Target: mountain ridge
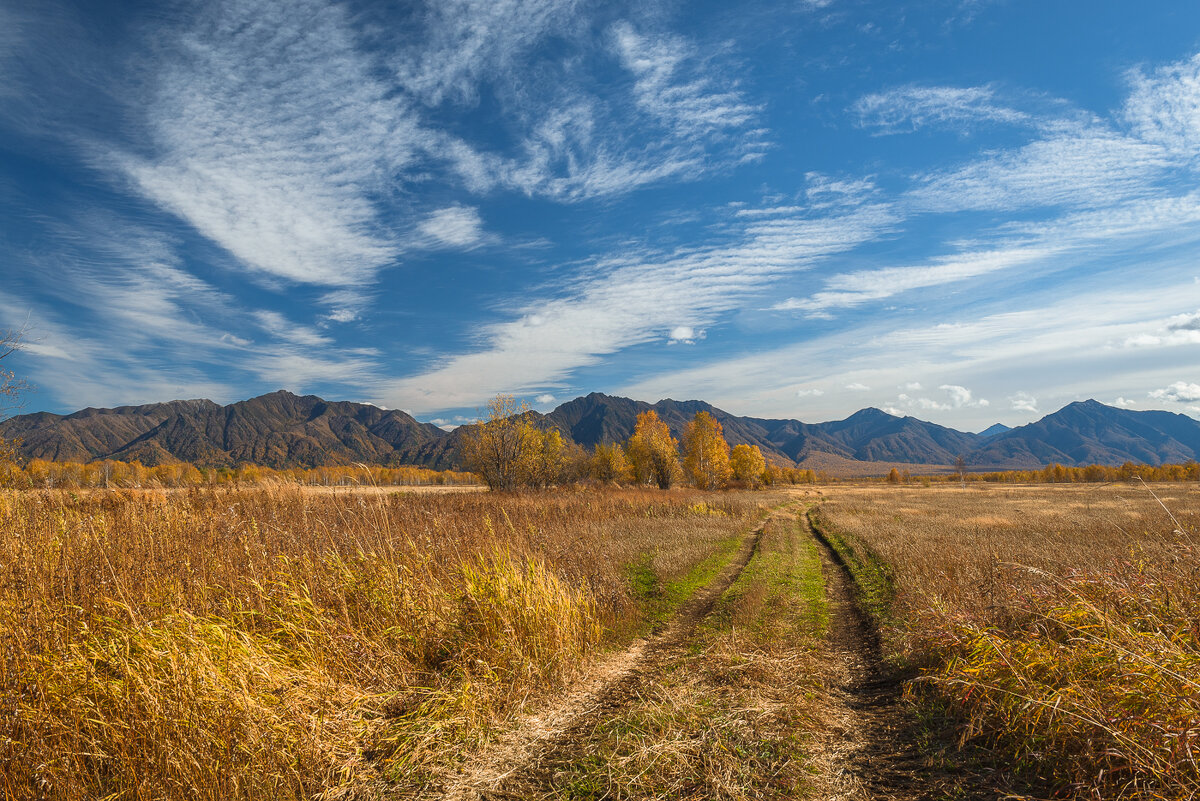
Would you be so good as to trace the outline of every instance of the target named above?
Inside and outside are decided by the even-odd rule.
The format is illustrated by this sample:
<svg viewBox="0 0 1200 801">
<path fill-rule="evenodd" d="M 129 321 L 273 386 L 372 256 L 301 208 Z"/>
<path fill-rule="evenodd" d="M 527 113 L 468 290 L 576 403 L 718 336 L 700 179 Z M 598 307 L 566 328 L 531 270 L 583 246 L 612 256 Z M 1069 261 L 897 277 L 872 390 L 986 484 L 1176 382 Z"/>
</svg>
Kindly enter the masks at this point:
<svg viewBox="0 0 1200 801">
<path fill-rule="evenodd" d="M 734 415 L 701 400 L 664 399 L 654 403 L 595 392 L 567 401 L 546 414 L 529 412 L 536 426 L 558 428 L 565 437 L 589 449 L 599 442 L 623 442 L 632 434 L 638 413 L 654 410 L 678 439 L 696 412 L 706 411 L 722 424 L 729 444 L 756 444 L 771 460 L 799 464 L 818 462 L 946 466 L 960 458 L 974 469 L 1030 469 L 1057 462 L 1067 465 L 1183 462 L 1200 458 L 1200 421 L 1166 411 L 1135 411 L 1108 406 L 1092 400 L 1074 402 L 1027 425 L 1010 428 L 997 424 L 976 435 L 868 406 L 841 420 L 818 423 Z M 41 411 L 0 420 L 0 438 L 21 439 L 23 456 L 62 461 L 139 460 L 148 465 L 180 460 L 213 467 L 255 463 L 277 468 L 362 463 L 388 465 L 410 464 L 439 469 L 461 467 L 458 453 L 465 427 L 448 432 L 401 411 L 281 390 L 223 406 L 207 399 L 180 400 L 108 409 L 90 407 L 65 415 Z"/>
</svg>

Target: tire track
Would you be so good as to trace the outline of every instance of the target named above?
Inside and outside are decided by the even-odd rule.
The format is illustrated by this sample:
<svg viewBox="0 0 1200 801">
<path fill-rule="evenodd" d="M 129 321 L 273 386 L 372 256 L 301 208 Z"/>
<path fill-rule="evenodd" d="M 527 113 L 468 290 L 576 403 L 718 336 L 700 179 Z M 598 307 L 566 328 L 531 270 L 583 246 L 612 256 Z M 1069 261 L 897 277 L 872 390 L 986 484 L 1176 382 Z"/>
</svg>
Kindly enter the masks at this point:
<svg viewBox="0 0 1200 801">
<path fill-rule="evenodd" d="M 552 783 L 555 766 L 564 756 L 576 752 L 598 723 L 615 715 L 637 695 L 647 677 L 653 675 L 657 667 L 687 645 L 699 623 L 710 614 L 721 595 L 733 584 L 756 552 L 771 515 L 745 536 L 737 552 L 719 574 L 683 604 L 670 624 L 658 634 L 634 643 L 631 647 L 602 661 L 552 709 L 530 716 L 471 761 L 440 796 L 448 801 L 483 801 L 520 798 L 527 799 Z"/>
<path fill-rule="evenodd" d="M 909 705 L 903 701 L 903 685 L 906 678 L 884 659 L 879 629 L 857 600 L 855 585 L 847 564 L 820 531 L 813 528 L 806 516 L 802 516 L 803 524 L 819 543 L 829 608 L 827 730 L 814 739 L 816 776 L 814 798 L 847 801 L 886 799 L 897 801 L 997 798 L 997 794 L 957 762 L 963 755 L 957 752 L 946 732 L 932 732 L 920 724 Z"/>
</svg>

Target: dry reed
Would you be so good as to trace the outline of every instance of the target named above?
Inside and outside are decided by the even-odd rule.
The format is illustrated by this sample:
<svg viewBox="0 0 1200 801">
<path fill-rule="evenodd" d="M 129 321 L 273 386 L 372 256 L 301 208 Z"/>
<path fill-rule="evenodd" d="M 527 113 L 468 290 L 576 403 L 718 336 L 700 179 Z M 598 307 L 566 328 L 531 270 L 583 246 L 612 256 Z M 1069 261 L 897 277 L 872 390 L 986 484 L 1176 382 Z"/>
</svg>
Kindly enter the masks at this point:
<svg viewBox="0 0 1200 801">
<path fill-rule="evenodd" d="M 913 690 L 926 699 L 939 698 L 964 717 L 962 737 L 991 744 L 1001 761 L 1041 780 L 1061 794 L 1084 798 L 1195 798 L 1200 792 L 1200 565 L 1195 540 L 1200 513 L 1200 491 L 1193 485 L 1163 485 L 1153 489 L 1128 484 L 1102 486 L 843 490 L 822 507 L 822 522 L 841 536 L 863 564 L 884 564 L 893 595 L 888 618 L 893 647 L 924 670 Z"/>
<path fill-rule="evenodd" d="M 517 495 L 314 494 L 284 487 L 231 491 L 0 494 L 0 797 L 8 799 L 257 799 L 369 796 L 382 786 L 416 787 L 456 752 L 455 744 L 486 735 L 489 725 L 568 679 L 590 652 L 637 628 L 642 611 L 624 566 L 647 562 L 660 582 L 680 577 L 756 515 L 763 499 L 636 491 Z"/>
</svg>

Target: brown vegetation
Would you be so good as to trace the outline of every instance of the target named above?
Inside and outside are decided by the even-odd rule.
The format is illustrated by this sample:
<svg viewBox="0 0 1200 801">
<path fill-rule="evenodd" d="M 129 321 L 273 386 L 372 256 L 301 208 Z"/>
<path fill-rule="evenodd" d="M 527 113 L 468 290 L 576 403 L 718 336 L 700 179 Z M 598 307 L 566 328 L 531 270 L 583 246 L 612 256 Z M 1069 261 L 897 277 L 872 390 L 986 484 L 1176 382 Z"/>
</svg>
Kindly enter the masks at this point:
<svg viewBox="0 0 1200 801">
<path fill-rule="evenodd" d="M 751 523 L 765 497 L 631 491 L 515 495 L 320 495 L 279 487 L 253 490 L 193 490 L 186 493 L 107 492 L 82 496 L 53 492 L 0 493 L 0 797 L 57 799 L 341 797 L 367 793 L 374 781 L 411 789 L 430 783 L 464 745 L 485 736 L 491 725 L 559 687 L 596 650 L 639 631 L 671 595 L 666 589 Z"/>
<path fill-rule="evenodd" d="M 962 717 L 962 738 L 991 745 L 999 765 L 1035 777 L 1059 792 L 1078 797 L 1141 797 L 1190 798 L 1200 791 L 1200 623 L 1200 576 L 1195 538 L 1200 520 L 1200 491 L 1193 485 L 1159 485 L 1154 492 L 1138 483 L 1113 486 L 873 488 L 842 488 L 822 505 L 817 522 L 835 539 L 859 580 L 867 602 L 886 624 L 893 652 L 922 669 L 923 677 L 911 687 L 926 703 L 937 702 Z"/>
</svg>

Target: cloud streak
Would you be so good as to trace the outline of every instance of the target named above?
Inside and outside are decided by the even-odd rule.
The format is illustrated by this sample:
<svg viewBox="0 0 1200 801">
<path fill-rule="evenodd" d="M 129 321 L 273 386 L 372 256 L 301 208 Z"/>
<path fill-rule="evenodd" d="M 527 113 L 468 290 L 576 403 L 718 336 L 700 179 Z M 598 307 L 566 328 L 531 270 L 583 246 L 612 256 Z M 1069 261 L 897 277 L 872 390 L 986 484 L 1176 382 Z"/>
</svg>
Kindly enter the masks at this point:
<svg viewBox="0 0 1200 801">
<path fill-rule="evenodd" d="M 586 274 L 559 290 L 560 297 L 519 307 L 512 320 L 488 326 L 481 332 L 484 348 L 445 360 L 429 371 L 395 382 L 387 391 L 387 403 L 423 411 L 477 405 L 498 392 L 524 393 L 545 386 L 557 386 L 577 368 L 598 363 L 603 356 L 685 332 L 695 333 L 745 303 L 784 276 L 810 268 L 824 258 L 850 250 L 875 237 L 893 223 L 889 210 L 879 206 L 865 206 L 831 219 L 814 219 L 790 216 L 757 220 L 746 227 L 739 241 L 724 246 L 665 254 L 634 253 L 589 264 Z M 697 337 L 675 337 L 683 342 Z"/>
<path fill-rule="evenodd" d="M 997 99 L 995 89 L 989 86 L 961 87 L 908 85 L 884 92 L 865 95 L 853 104 L 851 110 L 857 117 L 858 124 L 880 135 L 906 133 L 933 126 L 963 129 L 989 123 L 1024 125 L 1032 123 L 1034 119 L 1030 114 L 1009 107 Z"/>
</svg>

